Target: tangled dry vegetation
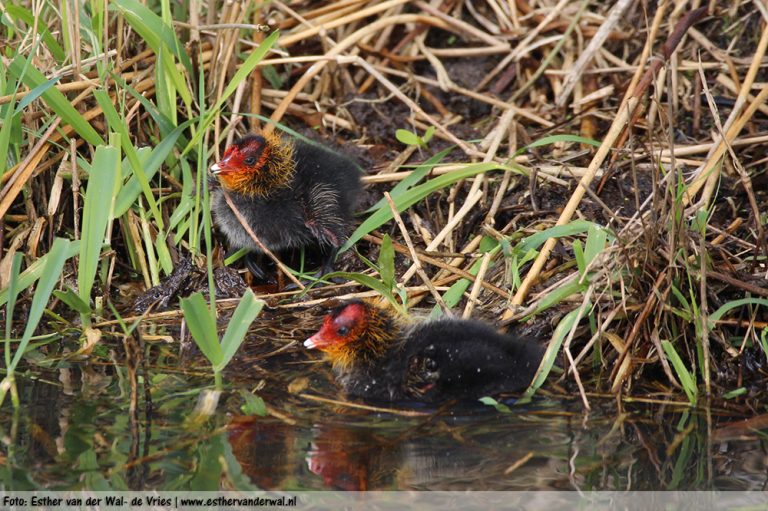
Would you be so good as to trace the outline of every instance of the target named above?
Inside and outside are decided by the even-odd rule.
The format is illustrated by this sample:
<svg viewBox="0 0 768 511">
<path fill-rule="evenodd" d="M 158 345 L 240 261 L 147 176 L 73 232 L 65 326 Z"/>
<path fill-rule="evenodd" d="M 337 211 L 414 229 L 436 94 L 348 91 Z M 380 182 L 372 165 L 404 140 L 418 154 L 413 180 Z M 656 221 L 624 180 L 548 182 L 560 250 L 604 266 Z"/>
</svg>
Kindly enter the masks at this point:
<svg viewBox="0 0 768 511">
<path fill-rule="evenodd" d="M 558 360 L 567 381 L 575 382 L 587 407 L 591 393 L 683 390 L 691 402 L 701 395 L 753 398 L 763 393 L 768 332 L 766 146 L 768 10 L 760 1 L 709 2 L 600 2 L 557 0 L 390 0 L 159 3 L 151 10 L 133 0 L 119 0 L 108 6 L 89 1 L 68 13 L 51 3 L 35 3 L 36 10 L 4 7 L 0 149 L 8 148 L 2 172 L 2 287 L 6 287 L 14 253 L 23 253 L 27 268 L 48 251 L 55 237 L 79 240 L 87 167 L 102 144 L 122 145 L 128 158 L 133 147 L 167 147 L 141 177 L 126 163 L 116 189 L 134 187 L 121 203 L 100 258 L 99 284 L 90 298 L 124 304 L 114 290 L 130 293 L 158 284 L 177 262 L 192 255 L 203 266 L 208 228 L 200 177 L 224 143 L 249 130 L 287 128 L 352 152 L 364 165 L 368 187 L 362 208 L 378 207 L 362 215 L 356 250 L 378 264 L 378 275 L 350 250 L 338 262 L 342 269 L 388 280 L 379 248 L 390 236 L 395 254 L 392 297 L 407 295 L 409 306 L 429 304 L 484 316 L 550 340 L 549 364 Z M 273 306 L 292 307 L 323 302 L 326 298 L 375 294 L 353 283 L 310 289 L 308 296 L 274 291 L 260 294 Z M 106 331 L 115 323 L 105 307 L 92 327 Z M 70 262 L 61 279 L 70 286 L 76 266 Z M 272 47 L 262 60 L 250 59 L 267 41 Z M 64 304 L 54 299 L 47 306 L 65 317 Z M 179 315 L 171 311 L 151 313 L 147 318 Z"/>
</svg>

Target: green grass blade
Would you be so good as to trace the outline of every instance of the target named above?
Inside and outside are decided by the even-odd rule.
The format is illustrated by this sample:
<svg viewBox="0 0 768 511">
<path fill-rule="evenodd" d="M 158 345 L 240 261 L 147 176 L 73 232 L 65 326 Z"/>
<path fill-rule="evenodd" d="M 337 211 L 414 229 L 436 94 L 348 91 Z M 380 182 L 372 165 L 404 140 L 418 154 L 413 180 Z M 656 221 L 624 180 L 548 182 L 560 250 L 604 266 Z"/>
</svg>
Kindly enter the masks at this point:
<svg viewBox="0 0 768 511">
<path fill-rule="evenodd" d="M 556 305 L 571 296 L 576 295 L 586 290 L 589 284 L 586 282 L 579 282 L 578 280 L 574 280 L 548 293 L 540 302 L 538 307 L 529 315 L 522 319 L 525 321 L 546 310 Z"/>
<path fill-rule="evenodd" d="M 733 309 L 747 305 L 760 305 L 768 307 L 768 299 L 754 298 L 745 298 L 728 302 L 719 308 L 708 317 L 710 330 L 715 328 L 715 323 L 729 311 Z"/>
<path fill-rule="evenodd" d="M 19 292 L 18 282 L 21 264 L 23 258 L 22 254 L 17 252 L 13 256 L 7 290 L 9 298 L 6 308 L 5 343 L 5 360 L 7 368 L 10 364 L 11 359 L 9 345 L 13 321 L 13 314 L 17 297 Z"/>
<path fill-rule="evenodd" d="M 201 351 L 206 357 L 214 368 L 221 364 L 223 357 L 223 352 L 218 340 L 218 336 L 215 319 L 203 297 L 198 291 L 187 298 L 181 298 L 181 308 L 188 328 L 193 338 Z"/>
<path fill-rule="evenodd" d="M 115 210 L 115 216 L 118 217 L 125 213 L 134 203 L 144 188 L 143 180 L 147 181 L 147 189 L 144 190 L 146 198 L 147 192 L 152 195 L 151 189 L 149 187 L 149 182 L 155 175 L 172 150 L 176 142 L 182 133 L 189 126 L 191 121 L 187 121 L 177 127 L 169 134 L 163 137 L 162 141 L 152 150 L 148 157 L 141 154 L 146 148 L 142 148 L 137 151 L 139 155 L 139 162 L 144 175 L 141 181 L 135 172 L 125 185 L 121 188 L 116 201 Z"/>
<path fill-rule="evenodd" d="M 587 138 L 575 135 L 565 134 L 559 134 L 545 137 L 537 140 L 528 145 L 521 148 L 515 153 L 515 156 L 519 156 L 529 149 L 562 142 L 575 142 L 594 146 L 595 147 L 599 147 L 601 143 L 592 139 Z"/>
<path fill-rule="evenodd" d="M 401 212 L 423 199 L 434 192 L 458 181 L 479 174 L 493 170 L 511 170 L 517 172 L 522 172 L 517 169 L 507 167 L 494 163 L 478 163 L 468 165 L 462 169 L 434 178 L 405 192 L 400 197 L 393 198 L 398 212 Z M 346 251 L 364 236 L 392 219 L 392 211 L 388 208 L 382 208 L 372 214 L 357 228 L 344 245 L 340 248 L 340 252 Z"/>
<path fill-rule="evenodd" d="M 0 159 L 0 177 L 4 174 L 7 168 L 8 162 L 8 157 L 7 157 L 9 150 L 15 114 L 12 100 L 9 104 L 5 105 L 5 113 L 2 117 L 2 125 L 0 125 L 0 155 L 4 155 Z M 17 91 L 18 83 L 17 81 L 13 87 L 9 87 L 9 90 Z M 0 113 L 2 113 L 2 107 L 0 107 Z"/>
<path fill-rule="evenodd" d="M 279 31 L 275 31 L 262 42 L 246 59 L 225 88 L 222 95 L 214 106 L 207 111 L 200 124 L 199 130 L 195 134 L 182 153 L 182 157 L 194 147 L 203 136 L 207 128 L 219 114 L 221 108 L 224 103 L 235 91 L 242 81 L 249 77 L 252 72 L 258 64 L 275 43 L 279 36 Z"/>
<path fill-rule="evenodd" d="M 382 241 L 378 259 L 378 263 L 379 273 L 384 284 L 391 288 L 394 284 L 395 266 L 395 256 L 391 238 L 385 234 Z"/>
<path fill-rule="evenodd" d="M 472 282 L 468 279 L 463 278 L 454 283 L 442 296 L 444 302 L 448 308 L 452 308 L 457 305 Z M 501 249 L 501 245 L 495 239 L 486 236 L 481 240 L 478 252 L 484 254 L 489 252 L 493 255 Z M 482 264 L 482 258 L 478 258 L 473 264 L 469 270 L 470 275 L 476 276 Z M 438 317 L 442 314 L 442 310 L 440 306 L 436 305 L 431 312 L 430 317 Z M 493 267 L 490 264 L 489 270 Z"/>
<path fill-rule="evenodd" d="M 65 123 L 70 125 L 81 137 L 94 146 L 103 145 L 104 141 L 95 130 L 71 104 L 70 100 L 65 97 L 60 91 L 52 87 L 42 93 L 42 98 L 46 103 Z M 48 81 L 44 75 L 36 69 L 30 66 L 25 68 L 25 59 L 19 55 L 11 62 L 9 69 L 16 78 L 21 80 L 31 89 L 43 85 Z"/>
<path fill-rule="evenodd" d="M 49 252 L 38 259 L 33 263 L 19 276 L 16 287 L 17 293 L 21 290 L 26 289 L 39 280 L 51 256 Z M 66 249 L 66 259 L 70 259 L 79 253 L 81 241 L 77 240 L 70 243 Z M 0 291 L 0 305 L 8 303 L 10 296 L 10 290 L 8 287 Z"/>
<path fill-rule="evenodd" d="M 53 292 L 54 296 L 62 301 L 72 309 L 81 314 L 90 314 L 91 310 L 89 304 L 83 301 L 71 288 L 67 287 L 65 291 L 61 291 L 57 290 Z"/>
<path fill-rule="evenodd" d="M 30 104 L 37 99 L 58 82 L 61 77 L 55 77 L 39 85 L 33 89 L 20 100 L 13 113 L 14 116 L 20 113 Z"/>
<path fill-rule="evenodd" d="M 59 280 L 64 264 L 69 256 L 70 241 L 62 238 L 56 238 L 46 258 L 38 284 L 34 294 L 27 318 L 27 325 L 10 365 L 9 370 L 13 371 L 21 359 L 31 338 L 38 326 L 52 292 Z"/>
<path fill-rule="evenodd" d="M 191 61 L 172 29 L 167 26 L 160 17 L 143 4 L 135 0 L 117 0 L 113 5 L 125 18 L 132 27 L 153 50 L 158 55 L 162 47 L 168 48 L 175 56 L 192 77 L 193 73 Z"/>
<path fill-rule="evenodd" d="M 338 277 L 348 280 L 354 281 L 377 292 L 390 301 L 396 309 L 402 311 L 402 307 L 395 299 L 392 293 L 392 289 L 388 287 L 380 280 L 361 273 L 349 272 L 333 272 L 322 276 L 326 280 Z"/>
<path fill-rule="evenodd" d="M 529 402 L 536 391 L 546 380 L 554 365 L 559 353 L 560 348 L 564 340 L 574 325 L 578 323 L 591 307 L 589 302 L 586 307 L 580 307 L 571 311 L 563 317 L 556 328 L 551 340 L 546 350 L 541 363 L 531 384 L 526 390 L 517 404 L 523 404 Z"/>
<path fill-rule="evenodd" d="M 86 303 L 90 303 L 90 293 L 94 282 L 103 243 L 113 205 L 115 184 L 121 173 L 121 162 L 119 149 L 112 146 L 99 146 L 94 157 L 89 176 L 84 205 L 81 230 L 82 249 L 80 254 L 78 270 L 78 285 L 80 298 Z"/>
<path fill-rule="evenodd" d="M 249 288 L 243 296 L 234 313 L 222 338 L 221 346 L 223 355 L 221 362 L 214 367 L 214 371 L 221 371 L 230 361 L 245 338 L 245 336 L 251 324 L 259 314 L 265 304 L 263 300 L 258 300 Z"/>
<path fill-rule="evenodd" d="M 141 161 L 133 144 L 126 124 L 116 110 L 108 94 L 105 90 L 95 90 L 94 95 L 103 112 L 111 130 L 119 134 L 121 138 L 121 146 L 131 166 L 133 175 L 138 181 L 143 191 L 153 218 L 160 229 L 164 228 L 164 224 L 153 193 Z"/>
<path fill-rule="evenodd" d="M 66 58 L 66 54 L 63 49 L 58 43 L 44 23 L 37 23 L 37 31 L 41 36 L 43 42 L 57 62 L 62 63 Z M 10 3 L 6 3 L 4 7 L 7 13 L 10 17 L 18 19 L 24 22 L 29 27 L 35 26 L 34 16 L 31 11 Z"/>
<path fill-rule="evenodd" d="M 597 257 L 606 248 L 608 236 L 608 231 L 600 226 L 596 224 L 591 226 L 588 231 L 587 238 L 584 249 L 584 260 L 585 266 L 590 265 L 596 256 Z"/>
<path fill-rule="evenodd" d="M 395 133 L 397 140 L 404 144 L 409 145 L 421 145 L 422 140 L 418 135 L 408 130 L 402 129 L 397 129 Z"/>
<path fill-rule="evenodd" d="M 436 154 L 424 162 L 415 167 L 411 173 L 395 185 L 390 192 L 390 196 L 394 199 L 400 196 L 406 191 L 418 183 L 425 176 L 451 152 L 455 149 L 455 146 L 451 146 Z M 364 212 L 370 213 L 381 208 L 388 208 L 388 203 L 385 198 L 381 198 L 378 202 Z"/>
<path fill-rule="evenodd" d="M 600 227 L 592 222 L 585 220 L 576 220 L 564 225 L 559 225 L 543 230 L 525 238 L 513 248 L 513 252 L 519 254 L 526 254 L 531 250 L 536 250 L 550 238 L 556 238 L 575 235 L 587 232 L 595 226 Z"/>
<path fill-rule="evenodd" d="M 697 401 L 697 387 L 694 378 L 687 368 L 672 344 L 666 340 L 662 340 L 661 342 L 663 350 L 672 364 L 683 388 L 691 404 L 695 406 Z"/>
</svg>

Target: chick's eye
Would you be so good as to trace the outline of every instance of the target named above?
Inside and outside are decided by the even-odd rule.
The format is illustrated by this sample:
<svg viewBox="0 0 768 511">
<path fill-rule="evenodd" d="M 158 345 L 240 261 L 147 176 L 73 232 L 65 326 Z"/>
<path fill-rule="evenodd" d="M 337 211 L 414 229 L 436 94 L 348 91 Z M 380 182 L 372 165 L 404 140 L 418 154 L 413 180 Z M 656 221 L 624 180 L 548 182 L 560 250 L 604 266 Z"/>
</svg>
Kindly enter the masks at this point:
<svg viewBox="0 0 768 511">
<path fill-rule="evenodd" d="M 347 335 L 349 331 L 348 327 L 344 326 L 342 326 L 337 329 L 337 334 L 343 336 Z"/>
<path fill-rule="evenodd" d="M 244 159 L 245 166 L 246 165 L 251 166 L 255 163 L 255 159 L 253 156 L 249 156 Z"/>
</svg>

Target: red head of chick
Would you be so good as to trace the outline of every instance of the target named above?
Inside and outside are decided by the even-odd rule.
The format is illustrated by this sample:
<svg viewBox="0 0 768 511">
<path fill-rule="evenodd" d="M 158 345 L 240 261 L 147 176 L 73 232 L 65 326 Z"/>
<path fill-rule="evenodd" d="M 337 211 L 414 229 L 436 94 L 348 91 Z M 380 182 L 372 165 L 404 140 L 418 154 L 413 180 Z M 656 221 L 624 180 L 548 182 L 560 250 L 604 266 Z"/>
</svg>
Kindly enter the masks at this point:
<svg viewBox="0 0 768 511">
<path fill-rule="evenodd" d="M 270 132 L 260 135 L 248 135 L 236 141 L 226 149 L 222 159 L 210 168 L 219 181 L 212 180 L 212 208 L 216 224 L 228 240 L 230 250 L 246 248 L 258 256 L 259 249 L 226 202 L 221 189 L 226 189 L 233 202 L 260 241 L 273 252 L 310 246 L 318 246 L 326 256 L 323 272 L 329 272 L 338 249 L 347 239 L 351 224 L 353 210 L 361 190 L 361 169 L 352 159 L 321 146 L 291 139 Z M 249 260 L 249 267 L 258 279 L 266 276 L 258 265 L 256 257 Z"/>
<path fill-rule="evenodd" d="M 471 399 L 489 395 L 520 390 L 530 384 L 543 356 L 543 349 L 536 343 L 500 333 L 488 325 L 475 320 L 443 319 L 408 325 L 386 309 L 368 302 L 351 301 L 335 309 L 326 317 L 319 331 L 304 342 L 306 348 L 322 350 L 331 362 L 338 382 L 348 395 L 379 401 L 410 401 L 438 402 L 450 399 Z"/>
</svg>

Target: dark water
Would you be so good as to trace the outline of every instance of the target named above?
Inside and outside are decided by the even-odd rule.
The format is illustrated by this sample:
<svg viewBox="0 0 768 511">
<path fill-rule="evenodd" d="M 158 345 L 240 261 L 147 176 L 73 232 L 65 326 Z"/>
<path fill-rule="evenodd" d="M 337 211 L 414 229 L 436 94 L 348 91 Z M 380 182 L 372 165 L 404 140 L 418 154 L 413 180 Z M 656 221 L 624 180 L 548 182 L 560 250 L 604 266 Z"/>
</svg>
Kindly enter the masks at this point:
<svg viewBox="0 0 768 511">
<path fill-rule="evenodd" d="M 409 409 L 408 415 L 357 409 L 315 400 L 311 396 L 339 399 L 324 363 L 317 363 L 298 346 L 304 332 L 297 330 L 280 337 L 257 331 L 223 377 L 226 385 L 213 414 L 203 418 L 193 413 L 203 391 L 213 381 L 202 357 L 179 358 L 177 343 L 157 342 L 145 344 L 147 390 L 140 370 L 135 392 L 119 344 L 92 356 L 89 362 L 59 362 L 49 369 L 36 368 L 18 377 L 23 410 L 15 414 L 7 401 L 0 416 L 2 486 L 7 490 L 54 489 L 156 489 L 171 490 L 254 489 L 330 489 L 621 490 L 678 489 L 765 490 L 768 483 L 768 422 L 758 409 L 747 422 L 719 409 L 691 411 L 678 405 L 624 403 L 620 410 L 615 400 L 592 400 L 593 410 L 585 414 L 579 399 L 545 397 L 505 414 L 482 404 L 451 405 L 439 410 Z M 267 415 L 243 417 L 243 392 L 251 392 L 265 400 Z M 130 408 L 132 394 L 139 406 L 133 414 Z"/>
</svg>

